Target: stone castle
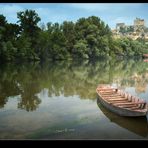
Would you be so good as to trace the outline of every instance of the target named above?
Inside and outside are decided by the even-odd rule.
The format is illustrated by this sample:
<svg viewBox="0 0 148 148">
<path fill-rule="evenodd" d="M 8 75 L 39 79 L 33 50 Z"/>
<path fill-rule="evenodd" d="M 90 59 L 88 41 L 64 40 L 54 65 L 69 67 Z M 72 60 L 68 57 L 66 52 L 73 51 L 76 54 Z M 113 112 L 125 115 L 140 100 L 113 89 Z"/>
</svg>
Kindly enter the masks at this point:
<svg viewBox="0 0 148 148">
<path fill-rule="evenodd" d="M 128 37 L 134 40 L 139 39 L 139 38 L 144 39 L 148 41 L 148 28 L 146 27 L 146 23 L 144 19 L 136 18 L 133 23 L 133 25 L 128 26 L 124 24 L 126 23 L 117 23 L 116 25 L 116 29 L 112 30 L 113 36 L 115 38 Z"/>
</svg>

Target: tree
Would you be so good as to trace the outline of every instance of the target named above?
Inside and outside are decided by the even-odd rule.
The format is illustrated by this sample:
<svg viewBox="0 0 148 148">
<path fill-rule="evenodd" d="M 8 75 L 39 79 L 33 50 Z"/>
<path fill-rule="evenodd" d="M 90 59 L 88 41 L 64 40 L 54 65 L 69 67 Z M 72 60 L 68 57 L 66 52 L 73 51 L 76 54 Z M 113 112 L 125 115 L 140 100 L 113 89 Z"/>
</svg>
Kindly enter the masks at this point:
<svg viewBox="0 0 148 148">
<path fill-rule="evenodd" d="M 20 26 L 19 25 L 10 23 L 11 24 L 6 24 L 5 29 L 6 27 L 5 34 L 5 40 L 8 41 L 12 41 L 12 42 L 16 40 L 17 40 L 18 36 L 19 38 L 20 32 Z"/>
<path fill-rule="evenodd" d="M 4 27 L 7 23 L 6 17 L 4 15 L 0 15 L 0 27 Z"/>
<path fill-rule="evenodd" d="M 51 47 L 50 44 L 51 46 L 50 36 L 51 35 L 49 35 L 47 30 L 43 30 L 45 31 L 41 31 L 39 34 L 37 42 L 37 45 L 39 49 L 38 56 L 41 60 L 44 60 L 49 58 L 49 51 Z"/>
<path fill-rule="evenodd" d="M 0 44 L 1 46 L 1 42 L 4 40 L 6 28 L 5 27 L 7 23 L 6 19 L 7 18 L 2 15 L 0 15 Z"/>
<path fill-rule="evenodd" d="M 74 47 L 76 39 L 75 40 L 76 35 L 75 28 L 75 24 L 72 22 L 64 21 L 62 25 L 62 30 L 66 40 L 66 47 L 68 51 L 72 54 L 73 54 Z"/>
<path fill-rule="evenodd" d="M 55 23 L 55 24 L 48 26 L 48 29 L 50 30 L 47 30 L 50 36 L 50 43 L 49 41 L 50 45 L 49 43 L 50 46 L 48 50 L 49 52 L 49 57 L 55 60 L 56 59 L 67 59 L 69 56 L 69 54 L 66 48 L 66 40 L 64 35 L 62 31 L 62 26 L 58 24 L 60 23 Z"/>
<path fill-rule="evenodd" d="M 118 39 L 114 41 L 114 47 L 116 54 L 122 55 L 125 56 L 135 56 L 142 55 L 144 52 L 146 48 L 146 46 L 142 43 L 138 41 L 135 41 L 131 39 L 127 38 L 121 38 L 123 39 Z"/>
<path fill-rule="evenodd" d="M 28 10 L 22 11 L 17 13 L 17 18 L 20 20 L 17 22 L 20 22 L 20 24 L 22 31 L 29 35 L 30 37 L 34 37 L 32 36 L 36 35 L 36 32 L 39 28 L 37 25 L 40 20 L 41 20 L 37 13 L 36 14 L 35 10 L 30 10 L 26 9 Z"/>
<path fill-rule="evenodd" d="M 109 47 L 109 43 L 111 40 L 111 32 L 107 24 L 106 26 L 104 22 L 100 20 L 100 18 L 93 16 L 90 17 L 86 18 L 82 18 L 77 21 L 75 26 L 76 34 L 76 45 L 79 40 L 84 40 L 86 43 L 88 48 L 87 49 L 87 53 L 89 57 L 90 58 L 94 58 L 99 56 L 102 55 L 108 54 L 110 49 Z"/>
<path fill-rule="evenodd" d="M 22 11 L 17 13 L 17 16 L 19 20 L 18 22 L 20 22 L 20 26 L 23 34 L 25 34 L 25 36 L 29 37 L 31 41 L 30 40 L 31 45 L 31 49 L 34 56 L 34 59 L 38 59 L 37 53 L 38 55 L 39 49 L 37 45 L 36 47 L 37 43 L 37 39 L 39 34 L 40 29 L 41 30 L 37 25 L 40 20 L 41 20 L 37 13 L 36 14 L 35 10 L 30 10 L 26 9 L 28 10 Z"/>
<path fill-rule="evenodd" d="M 43 24 L 38 28 L 38 24 L 41 20 L 37 13 L 33 10 L 26 10 L 17 13 L 18 20 L 19 24 L 7 23 L 6 17 L 0 14 L 0 59 L 3 61 L 11 61 L 19 59 L 20 60 L 43 60 L 47 59 L 58 60 L 69 59 L 77 57 L 84 58 L 94 59 L 100 56 L 112 56 L 121 55 L 126 56 L 141 55 L 147 48 L 146 44 L 144 41 L 144 34 L 142 34 L 143 39 L 139 39 L 136 41 L 134 41 L 125 37 L 120 39 L 116 39 L 112 38 L 111 30 L 107 24 L 98 17 L 94 16 L 91 16 L 87 18 L 81 18 L 76 21 L 78 22 L 65 21 L 61 24 L 57 23 L 52 24 L 51 22 L 47 23 L 47 27 Z M 119 31 L 123 34 L 127 32 L 133 31 L 134 28 L 130 26 L 131 27 L 125 28 L 121 27 Z"/>
<path fill-rule="evenodd" d="M 120 28 L 119 32 L 123 34 L 127 33 L 126 32 L 126 28 L 124 27 L 120 27 Z"/>
<path fill-rule="evenodd" d="M 14 47 L 11 41 L 6 41 L 8 42 L 2 42 L 1 47 L 0 53 L 0 57 L 2 61 L 9 61 L 14 60 L 15 56 L 17 52 L 17 48 Z"/>
<path fill-rule="evenodd" d="M 88 58 L 87 51 L 88 50 L 87 43 L 85 40 L 79 40 L 74 46 L 74 50 L 76 55 L 80 58 Z"/>
<path fill-rule="evenodd" d="M 17 31 L 18 27 L 17 29 L 18 26 L 14 24 L 8 24 L 5 17 L 2 15 L 0 15 L 0 57 L 1 61 L 10 61 L 14 59 L 17 52 L 17 48 L 15 47 L 14 46 L 14 40 L 17 38 L 15 38 L 18 33 Z"/>
<path fill-rule="evenodd" d="M 22 35 L 17 39 L 16 45 L 18 49 L 17 56 L 18 59 L 33 59 L 34 55 L 34 53 L 31 49 L 31 39 L 23 33 L 24 34 L 20 34 Z"/>
</svg>

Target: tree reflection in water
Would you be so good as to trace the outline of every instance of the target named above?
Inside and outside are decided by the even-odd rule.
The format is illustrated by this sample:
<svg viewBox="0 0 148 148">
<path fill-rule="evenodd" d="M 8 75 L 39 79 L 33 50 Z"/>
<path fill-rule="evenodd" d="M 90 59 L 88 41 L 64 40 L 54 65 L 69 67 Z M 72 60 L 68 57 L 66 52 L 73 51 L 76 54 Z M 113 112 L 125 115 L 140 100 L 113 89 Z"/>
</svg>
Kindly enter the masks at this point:
<svg viewBox="0 0 148 148">
<path fill-rule="evenodd" d="M 53 95 L 59 96 L 61 94 L 68 96 L 79 95 L 81 99 L 96 99 L 96 95 L 95 90 L 96 86 L 100 83 L 111 84 L 116 84 L 123 89 L 127 87 L 134 87 L 139 94 L 146 91 L 148 80 L 148 63 L 146 63 L 141 60 L 115 60 L 103 59 L 101 60 L 96 60 L 96 62 L 82 61 L 77 61 L 73 62 L 71 61 L 67 62 L 62 61 L 30 64 L 21 64 L 23 65 L 15 64 L 11 64 L 5 65 L 0 68 L 0 95 L 1 93 L 0 100 L 0 108 L 4 107 L 8 100 L 8 96 L 11 100 L 12 95 L 13 96 L 21 95 L 21 98 L 18 103 L 18 108 L 23 109 L 27 111 L 35 111 L 41 102 L 41 100 L 36 95 L 41 92 L 44 88 L 47 88 L 49 97 Z"/>
</svg>

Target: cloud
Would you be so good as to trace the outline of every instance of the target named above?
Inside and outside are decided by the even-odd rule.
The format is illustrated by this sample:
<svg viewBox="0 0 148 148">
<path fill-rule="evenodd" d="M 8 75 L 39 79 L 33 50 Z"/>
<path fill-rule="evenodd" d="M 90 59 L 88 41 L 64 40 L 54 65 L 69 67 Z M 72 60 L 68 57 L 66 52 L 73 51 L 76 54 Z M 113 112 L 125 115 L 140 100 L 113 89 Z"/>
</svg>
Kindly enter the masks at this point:
<svg viewBox="0 0 148 148">
<path fill-rule="evenodd" d="M 38 14 L 41 19 L 41 22 L 47 23 L 48 22 L 61 22 L 65 20 L 69 17 L 69 14 L 62 12 L 59 8 L 58 12 L 56 9 L 51 9 L 46 7 L 46 9 L 43 5 L 43 7 L 38 7 L 40 6 L 36 7 L 26 6 L 23 4 L 0 4 L 0 14 L 3 14 L 5 16 L 9 23 L 11 22 L 12 23 L 16 23 L 18 19 L 17 18 L 17 12 L 21 11 L 25 11 L 23 10 L 28 9 L 35 10 Z"/>
<path fill-rule="evenodd" d="M 67 19 L 68 17 L 68 15 L 64 13 L 60 13 L 56 11 L 58 10 L 48 9 L 50 8 L 45 8 L 39 7 L 41 8 L 36 8 L 34 9 L 38 14 L 41 18 L 41 21 L 45 23 L 50 22 L 61 22 Z"/>
<path fill-rule="evenodd" d="M 135 17 L 129 16 L 121 16 L 119 17 L 112 17 L 112 19 L 106 19 L 105 23 L 106 21 L 107 25 L 108 23 L 109 25 L 112 29 L 115 29 L 117 23 L 125 23 L 125 25 L 133 25 Z"/>
<path fill-rule="evenodd" d="M 129 3 L 114 3 L 116 4 L 110 3 L 75 3 L 55 4 L 21 4 L 17 3 L 11 4 L 5 3 L 7 4 L 0 4 L 0 14 L 2 14 L 7 17 L 8 22 L 15 23 L 17 22 L 17 12 L 22 11 L 26 9 L 31 9 L 36 11 L 41 18 L 41 22 L 48 23 L 46 22 L 50 22 L 54 23 L 57 22 L 61 23 L 65 20 L 71 21 L 75 21 L 81 17 L 87 17 L 93 15 L 100 17 L 103 20 L 110 25 L 114 26 L 117 22 L 125 22 L 129 24 L 131 24 L 133 19 L 132 17 L 136 15 L 140 17 L 140 14 L 142 17 L 144 13 L 145 14 L 146 9 L 143 10 L 143 4 L 135 3 L 137 4 Z M 147 5 L 148 4 L 144 4 L 144 6 Z"/>
<path fill-rule="evenodd" d="M 104 4 L 97 4 L 87 3 L 85 4 L 69 4 L 69 6 L 74 8 L 83 10 L 88 11 L 103 11 L 107 9 L 106 5 Z"/>
<path fill-rule="evenodd" d="M 4 14 L 2 15 L 6 16 L 7 20 L 9 20 L 11 22 L 15 23 L 17 19 L 17 12 L 25 10 L 24 9 L 24 8 L 18 5 L 14 4 L 3 4 L 1 5 L 0 6 L 0 14 Z"/>
<path fill-rule="evenodd" d="M 104 3 L 100 3 L 94 4 L 96 3 L 90 3 L 82 4 L 72 3 L 74 4 L 69 4 L 69 8 L 70 7 L 81 10 L 94 12 L 104 12 L 108 10 L 111 10 L 109 11 L 114 12 L 121 11 L 133 8 L 136 9 L 141 7 L 143 5 L 141 4 L 140 4 L 136 3 L 138 4 L 126 3 L 121 4 L 123 3 L 117 3 L 113 4 L 109 3 L 105 4 Z"/>
<path fill-rule="evenodd" d="M 127 17 L 117 17 L 117 18 L 113 20 L 118 23 L 119 23 L 123 22 L 129 18 Z"/>
</svg>

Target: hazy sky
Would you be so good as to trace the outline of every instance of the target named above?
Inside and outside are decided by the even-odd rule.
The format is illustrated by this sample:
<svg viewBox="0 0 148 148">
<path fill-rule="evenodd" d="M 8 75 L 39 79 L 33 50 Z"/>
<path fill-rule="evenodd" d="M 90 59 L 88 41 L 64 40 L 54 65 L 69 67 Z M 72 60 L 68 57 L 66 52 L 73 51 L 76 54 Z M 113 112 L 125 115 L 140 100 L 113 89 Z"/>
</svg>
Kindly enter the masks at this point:
<svg viewBox="0 0 148 148">
<path fill-rule="evenodd" d="M 47 23 L 48 22 L 53 22 L 53 23 L 57 22 L 61 23 L 65 20 L 71 21 L 75 21 L 82 17 L 86 17 L 94 15 L 99 17 L 112 28 L 115 28 L 116 23 L 123 22 L 124 22 L 128 25 L 133 25 L 133 20 L 137 17 L 141 18 L 146 20 L 146 25 L 148 26 L 147 24 L 148 20 L 148 3 L 107 3 L 109 4 L 103 3 L 1 3 L 0 6 L 0 14 L 2 14 L 7 17 L 8 22 L 15 23 L 17 22 L 17 16 L 16 12 L 21 11 L 27 9 L 32 9 L 36 11 L 39 15 L 41 18 L 41 22 Z"/>
</svg>

